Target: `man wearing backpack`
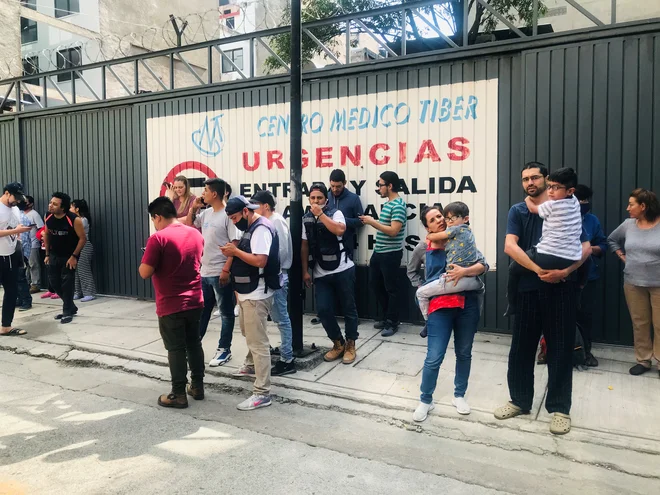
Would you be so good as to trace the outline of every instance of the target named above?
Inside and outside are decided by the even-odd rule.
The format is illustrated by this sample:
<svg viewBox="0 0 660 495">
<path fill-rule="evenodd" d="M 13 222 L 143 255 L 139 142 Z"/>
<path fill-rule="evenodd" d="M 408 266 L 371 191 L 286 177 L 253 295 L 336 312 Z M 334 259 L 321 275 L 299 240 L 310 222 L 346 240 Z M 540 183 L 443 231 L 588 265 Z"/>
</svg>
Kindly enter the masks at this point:
<svg viewBox="0 0 660 495">
<path fill-rule="evenodd" d="M 237 196 L 228 200 L 225 211 L 234 224 L 243 234 L 237 246 L 231 243 L 221 247 L 224 256 L 233 258 L 231 269 L 232 282 L 237 293 L 240 309 L 239 324 L 249 349 L 243 365 L 234 375 L 239 376 L 255 376 L 255 382 L 252 396 L 237 406 L 239 410 L 247 411 L 271 405 L 270 389 L 271 371 L 270 346 L 266 329 L 268 315 L 271 309 L 274 292 L 281 288 L 280 281 L 279 241 L 275 227 L 269 220 L 255 212 L 259 205 L 249 202 L 244 196 Z"/>
</svg>

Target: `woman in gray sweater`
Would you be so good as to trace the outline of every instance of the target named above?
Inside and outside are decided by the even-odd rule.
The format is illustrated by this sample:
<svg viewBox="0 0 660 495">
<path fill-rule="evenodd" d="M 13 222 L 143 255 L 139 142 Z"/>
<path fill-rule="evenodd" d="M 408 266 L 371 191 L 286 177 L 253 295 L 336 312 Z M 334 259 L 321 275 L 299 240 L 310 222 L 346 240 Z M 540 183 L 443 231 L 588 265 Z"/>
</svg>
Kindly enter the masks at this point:
<svg viewBox="0 0 660 495">
<path fill-rule="evenodd" d="M 639 188 L 631 192 L 627 209 L 630 215 L 608 238 L 609 247 L 624 262 L 624 291 L 633 326 L 634 338 L 634 347 L 637 364 L 630 369 L 631 375 L 640 375 L 650 370 L 652 366 L 652 360 L 660 361 L 660 204 L 656 195 L 651 191 Z M 655 336 L 652 342 L 652 330 Z"/>
</svg>

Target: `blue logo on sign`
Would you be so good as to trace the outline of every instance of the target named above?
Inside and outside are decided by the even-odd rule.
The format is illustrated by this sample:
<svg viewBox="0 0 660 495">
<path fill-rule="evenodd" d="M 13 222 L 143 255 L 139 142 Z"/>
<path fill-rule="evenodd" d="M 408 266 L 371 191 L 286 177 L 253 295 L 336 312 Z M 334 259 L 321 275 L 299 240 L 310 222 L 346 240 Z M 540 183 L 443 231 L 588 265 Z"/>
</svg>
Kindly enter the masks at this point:
<svg viewBox="0 0 660 495">
<path fill-rule="evenodd" d="M 212 118 L 206 117 L 203 125 L 197 130 L 192 133 L 192 141 L 196 148 L 206 156 L 214 157 L 221 153 L 223 149 L 225 140 L 223 130 L 220 124 L 220 120 L 224 114 L 220 114 Z"/>
</svg>

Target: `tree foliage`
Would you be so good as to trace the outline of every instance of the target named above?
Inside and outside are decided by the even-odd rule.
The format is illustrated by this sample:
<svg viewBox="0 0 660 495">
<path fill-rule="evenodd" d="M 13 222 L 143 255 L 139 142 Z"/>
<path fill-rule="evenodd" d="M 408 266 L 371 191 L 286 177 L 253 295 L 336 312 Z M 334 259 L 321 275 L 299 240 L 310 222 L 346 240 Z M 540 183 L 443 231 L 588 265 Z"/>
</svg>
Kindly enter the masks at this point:
<svg viewBox="0 0 660 495">
<path fill-rule="evenodd" d="M 470 22 L 468 29 L 469 44 L 474 43 L 479 33 L 488 33 L 494 30 L 501 21 L 477 0 L 449 0 L 442 2 L 424 7 L 418 9 L 419 13 L 440 31 L 455 39 L 457 44 L 462 45 L 463 34 L 465 1 L 468 3 L 468 18 Z M 341 15 L 366 11 L 400 3 L 396 1 L 380 0 L 302 0 L 302 23 L 325 19 L 329 19 Z M 534 0 L 483 0 L 493 9 L 516 26 L 531 26 L 533 19 L 533 10 Z M 398 12 L 370 18 L 361 18 L 363 23 L 386 42 L 395 42 L 401 39 L 402 21 Z M 346 32 L 346 23 L 337 23 L 309 29 L 312 34 L 339 58 L 340 54 L 335 51 L 341 37 Z M 406 13 L 406 39 L 411 40 L 437 36 L 426 24 L 410 11 Z M 272 37 L 270 45 L 274 52 L 286 63 L 290 63 L 290 33 Z M 304 32 L 302 38 L 302 53 L 303 63 L 311 61 L 315 56 L 324 54 L 323 50 Z M 282 68 L 276 57 L 270 57 L 266 60 L 265 67 L 268 72 Z M 282 18 L 281 25 L 290 25 L 290 9 L 286 9 Z M 539 0 L 539 16 L 543 15 L 547 10 L 543 3 Z M 361 30 L 353 23 L 352 34 L 358 34 Z M 415 0 L 402 0 L 406 3 Z"/>
</svg>

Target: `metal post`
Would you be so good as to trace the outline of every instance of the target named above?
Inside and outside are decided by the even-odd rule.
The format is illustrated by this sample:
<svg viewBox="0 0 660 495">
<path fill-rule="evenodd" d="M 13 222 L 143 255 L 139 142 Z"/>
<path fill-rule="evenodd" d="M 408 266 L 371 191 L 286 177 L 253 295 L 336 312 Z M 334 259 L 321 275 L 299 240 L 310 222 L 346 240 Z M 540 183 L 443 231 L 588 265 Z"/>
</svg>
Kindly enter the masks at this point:
<svg viewBox="0 0 660 495">
<path fill-rule="evenodd" d="M 101 97 L 102 101 L 107 99 L 107 95 L 106 74 L 106 65 L 101 66 Z"/>
<path fill-rule="evenodd" d="M 182 35 L 186 28 L 188 24 L 188 21 L 184 21 L 180 29 L 179 27 L 175 17 L 171 14 L 170 13 L 169 18 L 171 23 L 175 31 L 177 38 L 177 46 L 180 47 L 182 46 Z"/>
<path fill-rule="evenodd" d="M 249 53 L 250 61 L 250 70 L 249 77 L 254 79 L 255 75 L 255 67 L 256 63 L 255 56 L 255 47 L 256 41 L 253 37 L 250 40 L 250 49 Z"/>
<path fill-rule="evenodd" d="M 18 113 L 22 111 L 21 84 L 19 80 L 15 85 L 15 112 Z"/>
<path fill-rule="evenodd" d="M 533 30 L 532 35 L 537 37 L 538 33 L 538 24 L 539 4 L 539 0 L 533 0 Z"/>
<path fill-rule="evenodd" d="M 210 45 L 207 49 L 207 81 L 208 85 L 213 83 L 213 53 L 212 48 Z"/>
<path fill-rule="evenodd" d="M 463 47 L 467 47 L 469 43 L 469 34 L 468 30 L 469 24 L 469 3 L 467 0 L 463 0 L 463 4 L 464 10 L 462 22 L 463 38 Z"/>
<path fill-rule="evenodd" d="M 302 185 L 301 181 L 302 171 L 302 59 L 301 46 L 302 31 L 301 16 L 301 0 L 291 0 L 291 41 L 290 106 L 290 187 L 291 191 L 290 210 L 290 225 L 293 244 L 293 259 L 292 266 L 289 272 L 290 300 L 290 314 L 293 338 L 293 348 L 297 356 L 304 355 L 303 344 L 303 292 L 301 259 L 302 223 L 303 210 L 302 201 Z"/>
<path fill-rule="evenodd" d="M 47 86 L 47 82 L 46 77 L 43 77 L 43 81 L 42 86 L 43 100 L 42 105 L 43 103 L 44 108 L 48 108 L 48 103 Z"/>
<path fill-rule="evenodd" d="M 403 8 L 400 14 L 401 19 L 400 20 L 402 29 L 400 55 L 404 57 L 407 53 L 407 25 L 406 10 Z"/>
<path fill-rule="evenodd" d="M 616 24 L 617 8 L 617 0 L 611 0 L 611 23 L 612 25 Z"/>
<path fill-rule="evenodd" d="M 134 93 L 135 95 L 139 94 L 139 61 L 135 59 L 134 64 Z"/>
</svg>

